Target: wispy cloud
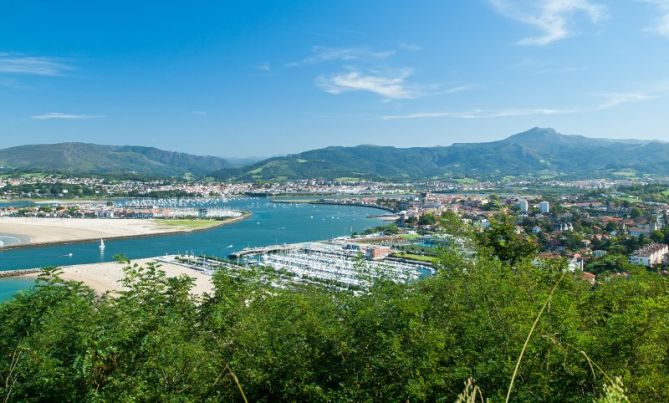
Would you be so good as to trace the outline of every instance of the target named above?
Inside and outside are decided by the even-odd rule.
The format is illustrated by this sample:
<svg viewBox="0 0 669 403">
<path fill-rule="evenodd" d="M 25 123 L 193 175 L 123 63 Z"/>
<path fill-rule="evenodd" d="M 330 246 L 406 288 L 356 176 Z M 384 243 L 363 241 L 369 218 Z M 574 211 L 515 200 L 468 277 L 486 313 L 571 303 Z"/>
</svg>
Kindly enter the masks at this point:
<svg viewBox="0 0 669 403">
<path fill-rule="evenodd" d="M 314 46 L 310 55 L 300 60 L 288 64 L 289 67 L 296 67 L 304 65 L 310 65 L 336 61 L 343 61 L 347 62 L 356 61 L 383 60 L 395 54 L 395 50 L 376 51 L 363 47 L 334 48 L 319 46 Z"/>
<path fill-rule="evenodd" d="M 256 69 L 262 71 L 262 72 L 271 73 L 272 71 L 272 67 L 270 63 L 268 62 L 263 62 L 256 65 Z"/>
<path fill-rule="evenodd" d="M 17 89 L 25 89 L 29 87 L 22 85 L 18 80 L 17 80 L 13 78 L 0 78 L 0 86 L 8 88 Z"/>
<path fill-rule="evenodd" d="M 0 52 L 0 73 L 9 74 L 38 75 L 36 76 L 59 76 L 64 75 L 67 71 L 74 70 L 72 66 L 58 59 L 48 57 L 34 56 L 6 53 Z"/>
<path fill-rule="evenodd" d="M 195 110 L 191 111 L 191 114 L 197 116 L 206 116 L 208 115 L 207 111 L 201 110 Z"/>
<path fill-rule="evenodd" d="M 415 43 L 409 42 L 401 42 L 398 44 L 399 48 L 400 48 L 404 50 L 413 52 L 420 51 L 422 50 L 422 46 L 419 45 Z"/>
<path fill-rule="evenodd" d="M 623 104 L 640 102 L 656 98 L 659 96 L 657 94 L 640 92 L 614 92 L 612 93 L 605 93 L 600 95 L 606 98 L 604 102 L 600 105 L 600 109 L 606 109 L 615 107 Z"/>
<path fill-rule="evenodd" d="M 37 120 L 85 120 L 90 119 L 103 118 L 103 115 L 95 115 L 75 114 L 56 112 L 51 112 L 33 116 L 30 118 Z"/>
<path fill-rule="evenodd" d="M 663 80 L 647 86 L 643 89 L 639 89 L 630 91 L 604 92 L 595 95 L 597 95 L 605 100 L 599 105 L 598 109 L 607 109 L 630 103 L 637 103 L 654 99 L 667 95 L 669 92 L 669 80 Z"/>
<path fill-rule="evenodd" d="M 576 73 L 586 71 L 590 68 L 586 67 L 562 66 L 564 67 L 550 67 L 538 70 L 534 73 L 535 75 L 554 74 L 565 74 Z"/>
<path fill-rule="evenodd" d="M 540 31 L 540 35 L 528 37 L 517 41 L 518 45 L 546 45 L 573 35 L 573 21 L 577 15 L 583 15 L 588 18 L 595 24 L 606 16 L 607 10 L 605 6 L 585 0 L 488 0 L 500 14 L 507 17 L 532 26 Z"/>
<path fill-rule="evenodd" d="M 444 92 L 448 94 L 453 94 L 462 92 L 471 91 L 482 87 L 482 85 L 476 84 L 463 84 L 465 85 L 460 85 L 451 87 L 446 89 Z"/>
<path fill-rule="evenodd" d="M 429 94 L 434 87 L 432 86 L 425 86 L 409 83 L 408 80 L 412 73 L 412 69 L 408 68 L 379 71 L 381 70 L 362 71 L 355 68 L 348 68 L 350 70 L 327 76 L 321 76 L 316 79 L 316 84 L 327 93 L 337 95 L 345 92 L 358 91 L 362 91 L 371 92 L 381 96 L 387 100 L 404 99 L 413 99 Z"/>
<path fill-rule="evenodd" d="M 668 38 L 669 38 L 669 0 L 641 0 L 645 3 L 651 4 L 656 6 L 659 15 L 654 22 L 647 30 Z"/>
<path fill-rule="evenodd" d="M 383 120 L 408 120 L 438 118 L 463 119 L 484 119 L 527 116 L 542 115 L 554 115 L 575 113 L 575 110 L 563 109 L 537 108 L 521 108 L 519 109 L 512 109 L 490 110 L 476 109 L 468 111 L 461 111 L 457 112 L 451 111 L 423 112 L 419 112 L 401 115 L 388 115 L 380 117 Z"/>
</svg>

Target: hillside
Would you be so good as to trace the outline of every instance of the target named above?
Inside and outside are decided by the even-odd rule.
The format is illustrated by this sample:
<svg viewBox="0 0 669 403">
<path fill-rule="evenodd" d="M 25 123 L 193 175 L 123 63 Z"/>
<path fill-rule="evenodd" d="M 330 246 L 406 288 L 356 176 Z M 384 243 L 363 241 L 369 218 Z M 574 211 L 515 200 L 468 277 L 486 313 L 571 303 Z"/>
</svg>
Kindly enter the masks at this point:
<svg viewBox="0 0 669 403">
<path fill-rule="evenodd" d="M 566 176 L 612 175 L 630 171 L 640 174 L 669 175 L 669 143 L 654 141 L 612 140 L 561 134 L 552 129 L 535 128 L 499 141 L 483 143 L 457 143 L 447 147 L 427 147 L 401 148 L 365 145 L 354 147 L 330 147 L 287 156 L 267 159 L 243 168 L 220 170 L 213 175 L 222 179 L 251 180 L 269 180 L 319 178 L 335 179 L 341 178 L 395 179 L 403 180 L 460 176 L 481 177 L 528 176 Z"/>
<path fill-rule="evenodd" d="M 180 176 L 186 173 L 191 173 L 195 175 L 204 175 L 212 171 L 230 167 L 226 160 L 220 158 L 207 156 L 198 156 L 182 153 L 161 150 L 156 148 L 135 146 L 112 146 L 81 143 L 62 143 L 58 144 L 27 145 L 0 150 L 0 166 L 3 170 L 54 172 L 74 174 L 135 174 L 149 176 Z"/>
</svg>

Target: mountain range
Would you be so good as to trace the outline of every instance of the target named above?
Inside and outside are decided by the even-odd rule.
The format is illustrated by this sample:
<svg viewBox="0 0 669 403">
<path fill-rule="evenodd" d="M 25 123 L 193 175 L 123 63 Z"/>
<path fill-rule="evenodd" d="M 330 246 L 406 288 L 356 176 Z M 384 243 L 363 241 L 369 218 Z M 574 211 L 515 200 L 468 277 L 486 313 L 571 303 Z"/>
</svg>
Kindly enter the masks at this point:
<svg viewBox="0 0 669 403">
<path fill-rule="evenodd" d="M 31 172 L 52 172 L 70 174 L 134 175 L 145 176 L 179 176 L 189 173 L 199 176 L 203 176 L 213 171 L 233 167 L 227 161 L 221 158 L 209 156 L 197 156 L 184 153 L 166 151 L 151 147 L 131 146 L 112 146 L 81 143 L 61 143 L 57 144 L 26 145 L 0 150 L 0 168 L 6 171 Z"/>
<path fill-rule="evenodd" d="M 272 158 L 241 168 L 233 169 L 227 168 L 212 174 L 219 179 L 260 180 L 324 178 L 359 178 L 409 180 L 455 177 L 496 178 L 511 176 L 555 177 L 559 176 L 588 177 L 595 175 L 628 174 L 632 172 L 639 174 L 669 175 L 669 143 L 657 141 L 596 139 L 582 136 L 561 134 L 550 128 L 534 128 L 525 132 L 511 136 L 503 140 L 483 143 L 457 143 L 450 146 L 402 148 L 365 145 L 353 147 L 331 147 L 285 156 Z"/>
<path fill-rule="evenodd" d="M 450 146 L 399 148 L 387 146 L 362 145 L 353 147 L 330 147 L 267 159 L 241 166 L 217 157 L 193 155 L 137 146 L 107 146 L 79 143 L 64 143 L 48 145 L 27 145 L 0 150 L 0 170 L 54 172 L 77 174 L 131 174 L 154 176 L 181 176 L 188 173 L 197 176 L 211 176 L 223 180 L 248 181 L 285 180 L 318 178 L 329 179 L 348 178 L 403 180 L 433 179 L 458 177 L 495 178 L 510 176 L 535 177 L 584 177 L 641 174 L 669 176 L 669 143 L 659 141 L 598 139 L 575 135 L 565 135 L 548 128 L 534 128 L 502 140 L 482 143 L 457 143 Z"/>
</svg>

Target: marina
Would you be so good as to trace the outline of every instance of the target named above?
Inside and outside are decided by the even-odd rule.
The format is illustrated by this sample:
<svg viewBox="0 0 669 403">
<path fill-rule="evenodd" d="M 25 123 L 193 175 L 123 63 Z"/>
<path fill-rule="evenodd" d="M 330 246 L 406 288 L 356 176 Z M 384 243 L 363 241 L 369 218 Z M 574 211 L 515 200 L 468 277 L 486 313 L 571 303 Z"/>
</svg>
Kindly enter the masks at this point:
<svg viewBox="0 0 669 403">
<path fill-rule="evenodd" d="M 313 241 L 347 235 L 354 231 L 360 231 L 382 224 L 381 220 L 367 218 L 379 210 L 361 207 L 301 204 L 275 204 L 264 198 L 243 197 L 220 201 L 214 207 L 249 211 L 253 213 L 251 218 L 228 225 L 203 231 L 124 239 L 104 239 L 105 249 L 99 249 L 100 239 L 84 243 L 52 245 L 27 249 L 0 250 L 0 270 L 11 270 L 50 266 L 66 266 L 95 263 L 110 262 L 115 254 L 122 254 L 133 260 L 158 256 L 192 254 L 224 257 L 234 252 L 245 248 Z M 0 289 L 11 287 L 7 280 L 0 280 Z M 12 283 L 12 289 L 17 288 L 16 284 Z"/>
</svg>

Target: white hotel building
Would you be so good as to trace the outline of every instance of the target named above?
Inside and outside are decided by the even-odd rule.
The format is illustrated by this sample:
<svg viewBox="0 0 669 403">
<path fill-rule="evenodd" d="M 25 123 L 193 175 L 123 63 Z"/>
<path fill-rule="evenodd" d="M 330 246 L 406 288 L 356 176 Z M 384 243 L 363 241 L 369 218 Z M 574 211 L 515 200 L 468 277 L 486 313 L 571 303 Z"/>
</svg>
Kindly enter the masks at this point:
<svg viewBox="0 0 669 403">
<path fill-rule="evenodd" d="M 659 244 L 655 243 L 647 246 L 637 251 L 629 257 L 630 263 L 641 265 L 649 267 L 664 263 L 669 255 L 669 246 L 665 244 Z"/>
</svg>

